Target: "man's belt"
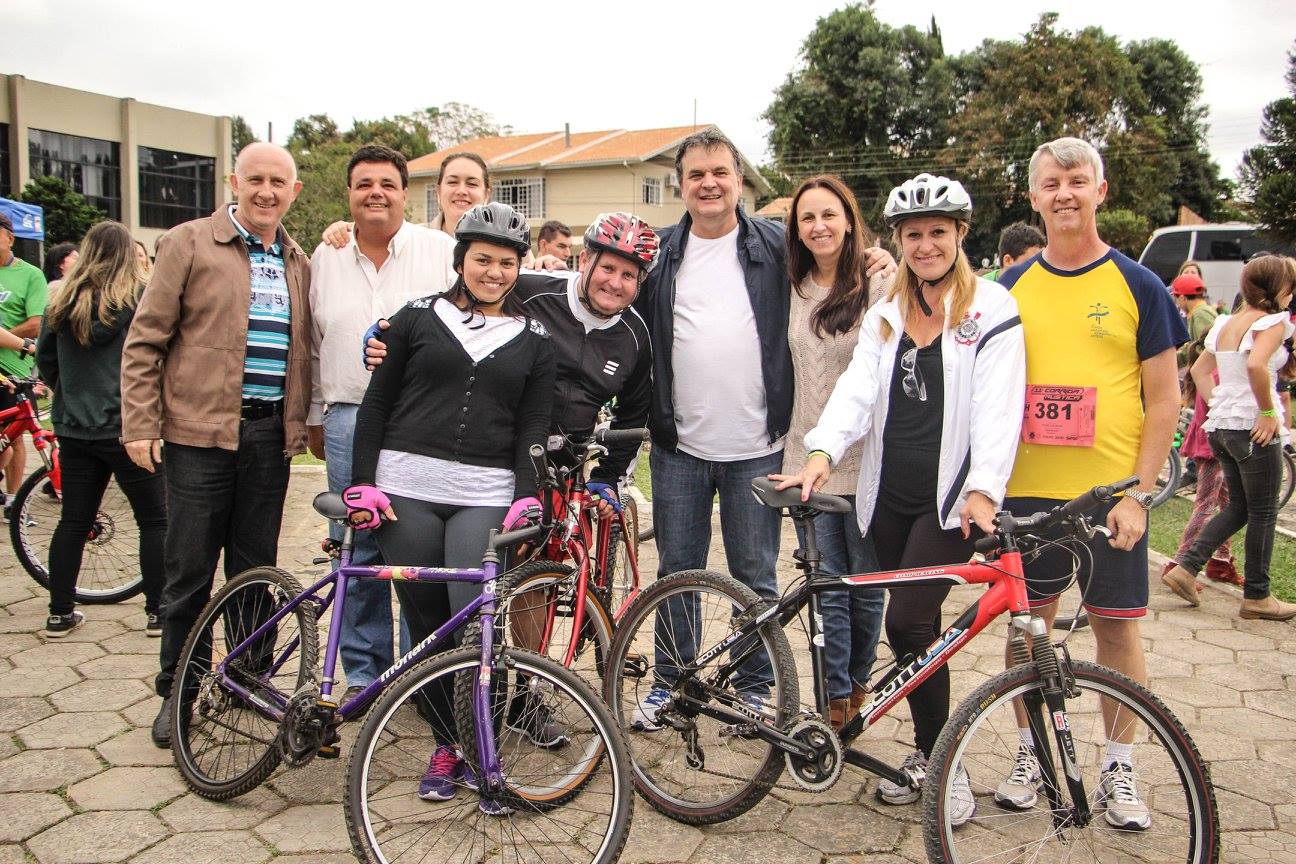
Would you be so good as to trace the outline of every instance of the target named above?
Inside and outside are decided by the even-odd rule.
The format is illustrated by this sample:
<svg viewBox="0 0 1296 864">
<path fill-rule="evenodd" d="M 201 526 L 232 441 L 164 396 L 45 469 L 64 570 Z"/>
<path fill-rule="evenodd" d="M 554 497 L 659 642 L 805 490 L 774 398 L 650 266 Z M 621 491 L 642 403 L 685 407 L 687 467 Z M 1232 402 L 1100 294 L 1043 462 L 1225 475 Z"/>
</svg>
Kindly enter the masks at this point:
<svg viewBox="0 0 1296 864">
<path fill-rule="evenodd" d="M 264 400 L 246 399 L 242 401 L 240 416 L 244 422 L 262 419 L 274 416 L 283 416 L 283 400 Z"/>
</svg>

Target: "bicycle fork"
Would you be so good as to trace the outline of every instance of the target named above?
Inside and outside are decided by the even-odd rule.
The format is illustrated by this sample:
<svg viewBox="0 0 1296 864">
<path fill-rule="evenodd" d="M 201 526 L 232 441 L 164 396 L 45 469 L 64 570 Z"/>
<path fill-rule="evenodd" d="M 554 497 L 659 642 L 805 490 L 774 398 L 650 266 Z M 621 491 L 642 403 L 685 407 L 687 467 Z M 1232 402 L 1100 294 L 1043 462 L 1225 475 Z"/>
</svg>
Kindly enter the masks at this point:
<svg viewBox="0 0 1296 864">
<path fill-rule="evenodd" d="M 1022 699 L 1041 774 L 1045 793 L 1049 802 L 1055 828 L 1060 830 L 1069 826 L 1084 827 L 1092 820 L 1092 812 L 1077 761 L 1074 741 L 1065 704 L 1068 688 L 1067 676 L 1058 660 L 1057 649 L 1049 642 L 1047 624 L 1037 616 L 1015 615 L 1012 621 L 1014 632 L 1009 639 L 1014 665 L 1033 662 L 1040 674 L 1042 689 L 1027 693 Z M 1048 728 L 1051 724 L 1058 757 L 1073 806 L 1067 808 L 1063 800 L 1057 769 L 1050 747 Z M 1026 638 L 1028 634 L 1031 646 L 1028 650 Z"/>
</svg>

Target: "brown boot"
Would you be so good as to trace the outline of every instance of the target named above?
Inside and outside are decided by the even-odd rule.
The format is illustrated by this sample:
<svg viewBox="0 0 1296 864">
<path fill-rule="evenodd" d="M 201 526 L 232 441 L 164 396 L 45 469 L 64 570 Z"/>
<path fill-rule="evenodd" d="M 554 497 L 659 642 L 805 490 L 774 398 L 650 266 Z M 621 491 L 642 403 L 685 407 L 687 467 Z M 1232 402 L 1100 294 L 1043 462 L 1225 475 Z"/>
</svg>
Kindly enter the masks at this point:
<svg viewBox="0 0 1296 864">
<path fill-rule="evenodd" d="M 1194 607 L 1200 606 L 1195 577 L 1181 566 L 1177 566 L 1160 576 L 1162 583 L 1178 596 Z"/>
<path fill-rule="evenodd" d="M 835 730 L 840 730 L 845 724 L 850 715 L 849 712 L 849 700 L 844 698 L 830 700 L 829 705 L 829 722 L 831 727 Z"/>
<path fill-rule="evenodd" d="M 1296 604 L 1286 603 L 1270 595 L 1260 600 L 1243 599 L 1239 615 L 1245 619 L 1258 619 L 1278 621 L 1286 621 L 1296 617 Z"/>
<path fill-rule="evenodd" d="M 857 714 L 869 698 L 869 690 L 853 682 L 852 688 L 852 692 L 849 698 L 849 702 L 851 715 Z"/>
</svg>

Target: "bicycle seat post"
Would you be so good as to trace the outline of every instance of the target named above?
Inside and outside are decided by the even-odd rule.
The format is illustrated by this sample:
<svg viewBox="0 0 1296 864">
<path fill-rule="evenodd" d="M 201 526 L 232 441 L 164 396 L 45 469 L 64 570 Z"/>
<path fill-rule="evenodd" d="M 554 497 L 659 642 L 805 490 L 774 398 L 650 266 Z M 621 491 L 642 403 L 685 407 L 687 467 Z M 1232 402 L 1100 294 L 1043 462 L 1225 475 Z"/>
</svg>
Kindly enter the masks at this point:
<svg viewBox="0 0 1296 864">
<path fill-rule="evenodd" d="M 794 524 L 800 528 L 804 541 L 801 545 L 793 554 L 794 559 L 798 562 L 796 566 L 808 575 L 812 575 L 818 572 L 821 556 L 817 546 L 816 534 L 813 516 L 815 512 L 811 508 L 793 507 L 788 510 Z"/>
</svg>

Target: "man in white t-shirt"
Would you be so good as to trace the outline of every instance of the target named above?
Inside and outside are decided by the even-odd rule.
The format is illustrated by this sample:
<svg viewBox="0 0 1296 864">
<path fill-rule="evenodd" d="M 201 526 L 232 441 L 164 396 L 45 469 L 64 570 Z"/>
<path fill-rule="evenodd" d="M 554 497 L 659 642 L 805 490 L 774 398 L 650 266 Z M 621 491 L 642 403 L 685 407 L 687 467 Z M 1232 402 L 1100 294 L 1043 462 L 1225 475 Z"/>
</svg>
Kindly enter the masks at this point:
<svg viewBox="0 0 1296 864">
<path fill-rule="evenodd" d="M 779 223 L 749 216 L 741 209 L 742 163 L 735 146 L 719 131 L 709 127 L 684 139 L 677 151 L 676 168 L 687 213 L 678 225 L 661 230 L 662 252 L 635 305 L 648 325 L 654 344 L 654 391 L 650 417 L 654 518 L 659 554 L 658 576 L 706 566 L 711 536 L 712 501 L 719 495 L 721 529 L 729 572 L 766 599 L 778 597 L 775 573 L 780 531 L 780 513 L 759 503 L 751 492 L 751 480 L 781 471 L 783 441 L 790 423 L 793 395 L 793 371 L 787 336 L 790 290 L 785 261 L 785 228 Z M 638 729 L 655 730 L 657 712 L 669 703 L 674 665 L 691 657 L 685 614 L 665 623 L 676 644 L 658 652 L 655 683 L 634 718 Z M 768 659 L 757 655 L 743 667 L 736 685 L 757 704 L 768 689 Z M 888 253 L 876 249 L 871 256 L 877 269 L 895 266 Z"/>
<path fill-rule="evenodd" d="M 312 360 L 312 399 L 307 421 L 308 443 L 313 455 L 326 461 L 329 490 L 341 493 L 351 482 L 352 445 L 356 414 L 370 379 L 360 348 L 364 332 L 372 321 L 390 316 L 410 300 L 445 291 L 454 281 L 453 259 L 454 239 L 447 234 L 410 223 L 404 219 L 408 179 L 406 160 L 394 149 L 370 145 L 356 150 L 348 165 L 348 199 L 355 230 L 341 249 L 321 242 L 311 258 Z M 348 698 L 391 666 L 394 661 L 390 582 L 354 579 L 348 586 L 339 650 L 348 683 Z M 352 564 L 361 565 L 376 562 L 379 552 L 369 530 L 356 533 Z M 341 540 L 340 529 L 329 527 L 334 540 Z"/>
</svg>

